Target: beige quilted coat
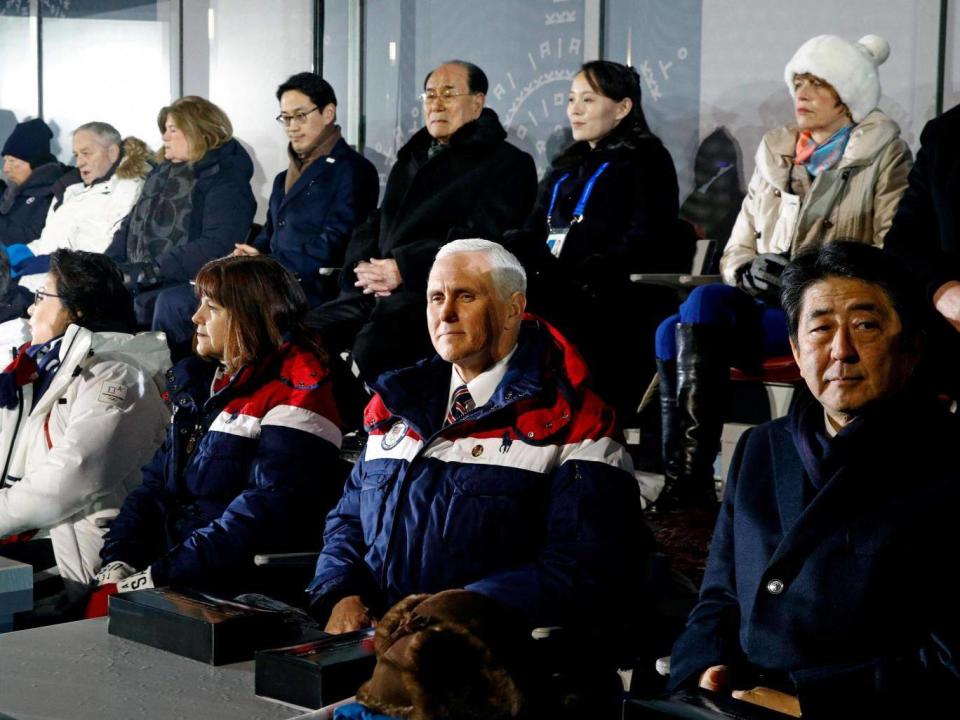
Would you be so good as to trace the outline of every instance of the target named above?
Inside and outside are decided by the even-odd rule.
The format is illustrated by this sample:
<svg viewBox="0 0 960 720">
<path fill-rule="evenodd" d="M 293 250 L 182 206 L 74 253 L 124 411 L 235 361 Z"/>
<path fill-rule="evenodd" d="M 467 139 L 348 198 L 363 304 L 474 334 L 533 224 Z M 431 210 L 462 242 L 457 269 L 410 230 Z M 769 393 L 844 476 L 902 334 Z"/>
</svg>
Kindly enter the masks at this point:
<svg viewBox="0 0 960 720">
<path fill-rule="evenodd" d="M 770 252 L 794 255 L 800 251 L 837 239 L 857 240 L 880 246 L 892 222 L 900 198 L 907 186 L 907 177 L 913 163 L 909 146 L 899 136 L 899 126 L 878 109 L 865 117 L 853 130 L 842 157 L 835 167 L 816 176 L 804 198 L 787 191 L 797 136 L 797 127 L 788 125 L 765 134 L 756 154 L 756 166 L 738 217 L 721 258 L 720 267 L 724 282 L 733 285 L 736 281 L 736 270 L 757 255 Z"/>
</svg>

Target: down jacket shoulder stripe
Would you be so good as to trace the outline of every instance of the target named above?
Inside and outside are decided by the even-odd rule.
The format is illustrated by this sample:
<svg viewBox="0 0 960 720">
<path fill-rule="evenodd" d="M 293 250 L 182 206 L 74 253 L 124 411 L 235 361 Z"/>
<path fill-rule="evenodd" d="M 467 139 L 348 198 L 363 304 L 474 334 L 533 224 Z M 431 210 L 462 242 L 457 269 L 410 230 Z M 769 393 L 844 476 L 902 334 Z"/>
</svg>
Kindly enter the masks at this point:
<svg viewBox="0 0 960 720">
<path fill-rule="evenodd" d="M 645 537 L 637 490 L 613 411 L 588 388 L 586 367 L 577 352 L 547 324 L 528 316 L 509 369 L 489 402 L 453 424 L 443 428 L 451 366 L 438 357 L 380 377 L 365 415 L 370 438 L 339 503 L 327 518 L 324 546 L 309 593 L 318 615 L 345 595 L 360 594 L 379 612 L 409 594 L 464 586 L 522 611 L 533 626 L 582 619 L 582 613 L 636 590 L 636 568 Z"/>
<path fill-rule="evenodd" d="M 175 410 L 165 444 L 144 470 L 142 486 L 131 494 L 107 536 L 102 556 L 104 563 L 121 560 L 140 570 L 150 567 L 155 585 L 187 585 L 224 593 L 266 589 L 253 566 L 254 554 L 319 549 L 320 529 L 315 517 L 330 508 L 343 487 L 336 470 L 341 439 L 340 422 L 328 370 L 313 353 L 288 342 L 262 364 L 242 370 L 227 386 L 210 395 L 217 366 L 193 356 L 181 362 L 168 375 L 168 391 Z"/>
</svg>

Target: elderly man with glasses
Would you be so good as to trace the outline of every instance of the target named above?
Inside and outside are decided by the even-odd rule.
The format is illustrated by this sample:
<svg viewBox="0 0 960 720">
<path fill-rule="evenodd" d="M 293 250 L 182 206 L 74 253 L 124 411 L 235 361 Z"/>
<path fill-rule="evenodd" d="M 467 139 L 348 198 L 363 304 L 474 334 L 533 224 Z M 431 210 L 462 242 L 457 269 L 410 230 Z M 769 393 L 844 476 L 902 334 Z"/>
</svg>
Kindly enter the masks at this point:
<svg viewBox="0 0 960 720">
<path fill-rule="evenodd" d="M 351 349 L 363 379 L 372 380 L 384 371 L 410 364 L 430 352 L 430 340 L 423 326 L 426 280 L 437 249 L 450 240 L 468 237 L 500 238 L 505 230 L 519 226 L 530 211 L 535 197 L 537 178 L 532 157 L 506 142 L 506 133 L 495 113 L 484 105 L 488 82 L 481 68 L 459 59 L 442 64 L 427 75 L 421 97 L 425 126 L 400 149 L 388 179 L 380 209 L 353 232 L 340 278 L 340 296 L 312 312 L 307 321 L 322 333 L 330 349 Z"/>
</svg>

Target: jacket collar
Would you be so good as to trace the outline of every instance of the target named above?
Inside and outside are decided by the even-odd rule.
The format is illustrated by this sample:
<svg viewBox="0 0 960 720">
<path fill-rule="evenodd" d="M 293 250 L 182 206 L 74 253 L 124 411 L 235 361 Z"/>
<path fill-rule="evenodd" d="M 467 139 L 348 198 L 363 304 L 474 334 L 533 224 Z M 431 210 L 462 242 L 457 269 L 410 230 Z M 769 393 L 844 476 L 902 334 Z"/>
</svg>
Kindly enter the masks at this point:
<svg viewBox="0 0 960 720">
<path fill-rule="evenodd" d="M 854 167 L 870 165 L 876 157 L 889 143 L 900 135 L 900 127 L 880 110 L 874 110 L 855 126 L 842 156 L 833 171 Z M 795 157 L 798 128 L 792 124 L 771 131 L 765 135 L 757 151 L 755 159 L 757 168 L 765 179 L 781 189 Z"/>
<path fill-rule="evenodd" d="M 508 136 L 495 111 L 489 108 L 484 108 L 476 120 L 466 123 L 451 136 L 449 140 L 450 150 L 456 149 L 460 150 L 477 151 L 502 141 Z M 428 149 L 433 140 L 424 126 L 398 151 L 398 161 L 406 161 L 411 155 L 421 162 L 426 162 Z M 442 157 L 448 153 L 439 153 L 436 157 Z"/>
<path fill-rule="evenodd" d="M 593 158 L 606 160 L 618 156 L 626 155 L 637 151 L 642 143 L 660 142 L 657 137 L 649 133 L 644 133 L 637 124 L 626 125 L 622 122 L 596 144 L 596 148 L 591 148 L 588 142 L 582 141 L 573 143 L 557 156 L 552 163 L 552 170 L 557 171 L 567 170 L 572 167 L 581 167 L 586 159 Z"/>
<path fill-rule="evenodd" d="M 18 194 L 26 197 L 35 196 L 47 196 L 52 194 L 57 181 L 65 176 L 65 170 L 67 176 L 73 176 L 60 162 L 54 161 L 33 169 L 27 180 L 19 189 Z M 73 169 L 76 174 L 74 181 L 79 180 L 79 173 Z"/>
<path fill-rule="evenodd" d="M 286 205 L 304 189 L 324 173 L 331 171 L 334 164 L 339 161 L 349 150 L 349 146 L 341 136 L 333 146 L 328 155 L 317 158 L 306 167 L 289 190 L 285 192 L 280 202 L 281 209 Z M 294 157 L 292 149 L 288 144 L 288 157 Z M 333 162 L 328 160 L 324 161 L 324 157 L 331 158 Z"/>
<path fill-rule="evenodd" d="M 469 426 L 509 406 L 523 403 L 523 414 L 516 419 L 515 430 L 529 441 L 540 442 L 564 429 L 571 420 L 575 392 L 587 379 L 587 368 L 581 356 L 554 328 L 540 318 L 527 313 L 522 325 L 517 348 L 503 378 L 489 401 L 466 416 L 463 422 Z M 369 429 L 401 416 L 412 425 L 422 437 L 430 437 L 441 427 L 448 398 L 450 364 L 436 355 L 411 367 L 386 373 L 377 378 L 371 385 L 383 404 L 371 403 L 365 412 L 364 423 Z"/>
<path fill-rule="evenodd" d="M 942 411 L 912 388 L 907 388 L 896 395 L 872 406 L 857 419 L 856 425 L 846 428 L 831 440 L 832 461 L 826 464 L 828 471 L 821 488 L 808 503 L 804 502 L 804 474 L 810 461 L 803 447 L 805 437 L 814 425 L 811 416 L 824 410 L 809 393 L 791 410 L 787 433 L 780 435 L 778 442 L 792 445 L 802 463 L 786 463 L 787 469 L 774 468 L 778 504 L 784 536 L 770 561 L 770 566 L 793 568 L 794 563 L 802 563 L 811 548 L 838 525 L 849 521 L 855 507 L 861 505 L 865 493 L 880 497 L 896 496 L 897 492 L 886 484 L 899 481 L 895 474 L 878 471 L 890 458 L 888 448 L 909 447 L 911 433 L 924 433 L 923 424 L 914 425 L 919 419 L 935 417 Z M 789 457 L 790 453 L 774 448 L 774 457 Z"/>
</svg>

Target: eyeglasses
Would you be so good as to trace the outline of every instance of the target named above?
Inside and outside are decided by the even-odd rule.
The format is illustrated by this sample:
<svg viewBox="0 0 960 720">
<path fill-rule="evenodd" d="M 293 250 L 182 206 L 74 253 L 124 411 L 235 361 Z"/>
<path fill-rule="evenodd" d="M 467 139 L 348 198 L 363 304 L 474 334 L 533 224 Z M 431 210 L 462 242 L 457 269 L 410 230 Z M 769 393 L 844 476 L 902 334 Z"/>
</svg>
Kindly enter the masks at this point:
<svg viewBox="0 0 960 720">
<path fill-rule="evenodd" d="M 471 91 L 459 92 L 451 88 L 445 88 L 440 91 L 429 90 L 417 95 L 421 102 L 426 103 L 435 101 L 438 99 L 449 100 L 466 95 L 473 95 L 477 93 Z"/>
<path fill-rule="evenodd" d="M 40 304 L 43 300 L 46 297 L 61 298 L 61 296 L 56 294 L 47 292 L 41 289 L 37 289 L 34 294 L 34 304 Z"/>
<path fill-rule="evenodd" d="M 306 120 L 308 115 L 319 110 L 319 107 L 315 107 L 307 112 L 300 111 L 292 115 L 287 115 L 281 114 L 276 117 L 276 121 L 285 127 L 289 127 L 291 122 L 295 121 L 299 124 L 303 124 Z"/>
</svg>

